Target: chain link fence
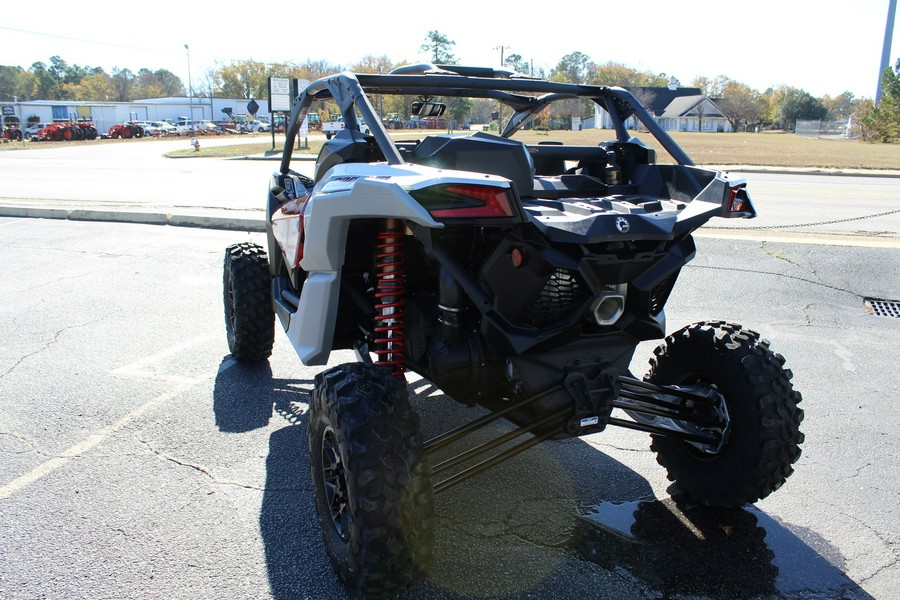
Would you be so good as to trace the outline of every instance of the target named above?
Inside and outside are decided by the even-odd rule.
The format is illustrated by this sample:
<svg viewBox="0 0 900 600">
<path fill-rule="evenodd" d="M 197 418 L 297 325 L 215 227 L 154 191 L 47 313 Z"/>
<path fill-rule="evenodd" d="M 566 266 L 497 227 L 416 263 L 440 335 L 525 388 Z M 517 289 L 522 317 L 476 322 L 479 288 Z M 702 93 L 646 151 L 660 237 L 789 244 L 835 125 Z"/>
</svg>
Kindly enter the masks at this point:
<svg viewBox="0 0 900 600">
<path fill-rule="evenodd" d="M 838 139 L 846 139 L 852 137 L 852 133 L 849 119 L 841 120 L 799 120 L 796 122 L 795 133 L 800 136 L 815 138 Z"/>
</svg>

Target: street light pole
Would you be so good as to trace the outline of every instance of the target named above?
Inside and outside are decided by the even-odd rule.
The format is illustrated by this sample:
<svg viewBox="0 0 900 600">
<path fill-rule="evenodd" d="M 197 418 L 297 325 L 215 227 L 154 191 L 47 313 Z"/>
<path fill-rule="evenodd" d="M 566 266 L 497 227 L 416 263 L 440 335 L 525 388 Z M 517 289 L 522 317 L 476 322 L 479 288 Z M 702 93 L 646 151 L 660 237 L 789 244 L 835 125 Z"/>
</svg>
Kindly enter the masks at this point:
<svg viewBox="0 0 900 600">
<path fill-rule="evenodd" d="M 189 48 L 188 44 L 184 44 L 187 54 L 188 69 L 188 73 L 189 95 L 190 111 L 191 131 L 193 132 L 194 128 L 193 117 L 194 117 L 193 108 L 193 101 L 192 82 L 190 62 L 190 55 Z"/>
<path fill-rule="evenodd" d="M 893 28 L 896 15 L 897 0 L 889 0 L 888 13 L 885 31 L 881 61 L 874 104 L 877 106 L 881 100 L 882 90 L 882 83 L 884 71 L 891 66 L 890 61 L 891 44 L 893 33 Z"/>
</svg>

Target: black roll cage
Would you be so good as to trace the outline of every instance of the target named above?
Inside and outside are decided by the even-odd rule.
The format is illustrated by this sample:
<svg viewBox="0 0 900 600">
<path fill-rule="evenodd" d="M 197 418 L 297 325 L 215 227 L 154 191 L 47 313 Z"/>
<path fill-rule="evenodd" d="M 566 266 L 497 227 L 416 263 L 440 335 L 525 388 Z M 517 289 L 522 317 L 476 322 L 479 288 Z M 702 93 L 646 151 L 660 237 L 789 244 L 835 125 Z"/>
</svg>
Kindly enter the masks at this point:
<svg viewBox="0 0 900 600">
<path fill-rule="evenodd" d="M 347 128 L 359 130 L 358 110 L 389 164 L 400 164 L 404 161 L 369 100 L 367 94 L 489 98 L 496 100 L 512 108 L 514 112 L 500 135 L 507 138 L 517 131 L 534 115 L 553 102 L 569 99 L 587 98 L 604 108 L 610 116 L 619 141 L 626 142 L 631 138 L 624 122 L 631 116 L 636 117 L 680 165 L 693 166 L 693 162 L 632 94 L 623 88 L 552 82 L 489 69 L 448 65 L 431 66 L 429 70 L 415 74 L 366 74 L 345 72 L 314 81 L 296 97 L 286 128 L 286 136 L 280 171 L 283 175 L 289 171 L 293 148 L 302 122 L 315 102 L 334 100 L 338 105 Z"/>
</svg>

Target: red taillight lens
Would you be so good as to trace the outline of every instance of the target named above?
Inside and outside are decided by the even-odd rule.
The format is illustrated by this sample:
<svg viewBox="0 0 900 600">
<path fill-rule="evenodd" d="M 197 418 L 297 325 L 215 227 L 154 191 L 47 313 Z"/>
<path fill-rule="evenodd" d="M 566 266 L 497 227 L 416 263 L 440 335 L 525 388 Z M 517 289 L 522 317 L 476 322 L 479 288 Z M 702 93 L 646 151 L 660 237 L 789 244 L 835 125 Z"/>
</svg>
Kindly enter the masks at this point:
<svg viewBox="0 0 900 600">
<path fill-rule="evenodd" d="M 410 193 L 416 200 L 426 208 L 433 217 L 440 218 L 484 218 L 511 217 L 515 216 L 511 194 L 509 189 L 496 187 L 465 184 L 447 184 L 418 190 Z"/>
<path fill-rule="evenodd" d="M 745 212 L 751 210 L 749 199 L 744 184 L 729 188 L 729 195 L 726 207 L 726 212 L 736 212 L 734 213 Z"/>
</svg>

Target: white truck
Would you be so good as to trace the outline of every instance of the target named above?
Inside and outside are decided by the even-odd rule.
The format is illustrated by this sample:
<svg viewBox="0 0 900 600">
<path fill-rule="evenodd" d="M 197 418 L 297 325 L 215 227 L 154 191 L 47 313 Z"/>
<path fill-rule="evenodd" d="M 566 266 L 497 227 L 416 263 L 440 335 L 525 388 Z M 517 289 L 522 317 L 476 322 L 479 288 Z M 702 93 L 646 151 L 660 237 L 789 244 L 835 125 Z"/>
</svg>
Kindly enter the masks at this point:
<svg viewBox="0 0 900 600">
<path fill-rule="evenodd" d="M 191 119 L 183 118 L 179 118 L 175 124 L 175 133 L 178 135 L 193 135 L 197 130 L 197 129 L 194 123 Z"/>
<path fill-rule="evenodd" d="M 343 117 L 340 116 L 322 124 L 322 131 L 325 135 L 327 140 L 329 140 L 335 135 L 345 128 Z M 370 132 L 368 125 L 362 120 L 360 120 L 360 131 L 364 134 L 368 135 Z"/>
</svg>

